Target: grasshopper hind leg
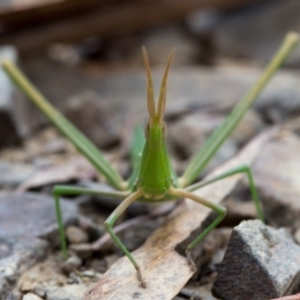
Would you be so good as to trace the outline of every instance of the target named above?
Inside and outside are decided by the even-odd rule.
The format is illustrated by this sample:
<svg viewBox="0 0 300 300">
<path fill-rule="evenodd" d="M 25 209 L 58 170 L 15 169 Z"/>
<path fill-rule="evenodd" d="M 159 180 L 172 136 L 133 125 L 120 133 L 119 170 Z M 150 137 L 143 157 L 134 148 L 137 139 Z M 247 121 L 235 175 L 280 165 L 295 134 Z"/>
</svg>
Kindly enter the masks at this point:
<svg viewBox="0 0 300 300">
<path fill-rule="evenodd" d="M 253 201 L 256 209 L 258 218 L 263 222 L 264 222 L 263 210 L 262 207 L 254 181 L 253 174 L 250 167 L 247 165 L 242 165 L 240 166 L 235 168 L 215 177 L 203 182 L 200 182 L 192 185 L 186 188 L 190 192 L 205 186 L 209 184 L 213 183 L 226 178 L 232 176 L 239 174 L 245 174 L 247 177 L 252 198 Z"/>
<path fill-rule="evenodd" d="M 254 183 L 253 176 L 252 172 L 249 166 L 243 165 L 238 167 L 209 180 L 202 182 L 197 183 L 186 188 L 185 190 L 181 189 L 175 189 L 171 190 L 171 194 L 176 195 L 182 197 L 188 198 L 210 208 L 214 211 L 218 213 L 218 217 L 193 241 L 189 244 L 186 250 L 186 254 L 190 264 L 193 270 L 195 270 L 195 266 L 191 254 L 191 250 L 212 230 L 222 221 L 226 214 L 226 208 L 220 205 L 215 204 L 196 195 L 191 192 L 195 190 L 228 177 L 236 175 L 241 173 L 246 175 L 248 180 L 251 193 L 257 212 L 258 217 L 263 221 L 263 213 L 260 201 L 258 195 L 257 190 Z"/>
</svg>

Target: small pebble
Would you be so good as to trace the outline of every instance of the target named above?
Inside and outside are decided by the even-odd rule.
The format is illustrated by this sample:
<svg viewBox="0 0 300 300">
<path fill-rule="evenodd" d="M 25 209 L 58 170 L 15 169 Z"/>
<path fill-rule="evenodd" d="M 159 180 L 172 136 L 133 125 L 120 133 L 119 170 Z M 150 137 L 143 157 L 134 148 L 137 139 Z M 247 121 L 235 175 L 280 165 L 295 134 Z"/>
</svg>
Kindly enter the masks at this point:
<svg viewBox="0 0 300 300">
<path fill-rule="evenodd" d="M 78 269 L 82 264 L 82 259 L 79 257 L 74 255 L 70 257 L 61 265 L 61 270 L 66 274 L 70 274 L 74 269 Z"/>
<path fill-rule="evenodd" d="M 102 273 L 104 273 L 107 269 L 107 261 L 106 263 L 105 259 L 93 259 L 91 262 L 90 260 L 89 267 L 97 272 Z"/>
<path fill-rule="evenodd" d="M 66 229 L 66 234 L 68 241 L 72 244 L 77 244 L 86 243 L 89 241 L 89 237 L 87 233 L 85 231 L 78 227 L 74 226 L 68 226 Z"/>
<path fill-rule="evenodd" d="M 96 273 L 92 270 L 87 270 L 83 272 L 81 272 L 82 277 L 83 276 L 92 278 L 96 276 Z"/>
<path fill-rule="evenodd" d="M 38 296 L 32 293 L 26 293 L 28 294 L 24 295 L 22 300 L 41 300 L 43 299 Z"/>
<path fill-rule="evenodd" d="M 79 277 L 81 276 L 79 276 L 73 272 L 72 273 L 71 272 L 67 281 L 68 284 L 79 284 L 83 283 L 82 279 Z"/>
<path fill-rule="evenodd" d="M 102 273 L 95 273 L 95 277 L 99 280 L 101 280 L 103 278 L 104 274 Z"/>
<path fill-rule="evenodd" d="M 48 289 L 46 299 L 49 300 L 67 300 L 65 299 L 72 300 L 82 300 L 87 290 L 87 286 L 86 286 L 82 284 L 74 284 L 70 285 L 66 285 L 60 288 L 56 287 L 51 287 Z"/>
<path fill-rule="evenodd" d="M 44 298 L 46 293 L 45 287 L 39 284 L 35 284 L 35 285 L 32 291 L 33 293 L 42 298 Z"/>
<path fill-rule="evenodd" d="M 14 293 L 10 293 L 6 296 L 5 300 L 19 300 L 23 299 L 23 296 L 18 292 L 12 292 Z M 0 298 L 1 300 L 3 299 L 1 298 Z M 0 292 L 1 293 L 1 290 Z M 1 294 L 0 295 L 1 297 Z"/>
<path fill-rule="evenodd" d="M 72 244 L 74 245 L 70 245 L 70 249 L 76 253 L 80 258 L 84 260 L 90 258 L 92 256 L 93 252 L 91 249 L 89 244 Z"/>
<path fill-rule="evenodd" d="M 199 300 L 203 299 L 193 291 L 188 289 L 189 288 L 184 288 L 180 291 L 180 295 L 181 295 L 189 299 Z"/>
</svg>

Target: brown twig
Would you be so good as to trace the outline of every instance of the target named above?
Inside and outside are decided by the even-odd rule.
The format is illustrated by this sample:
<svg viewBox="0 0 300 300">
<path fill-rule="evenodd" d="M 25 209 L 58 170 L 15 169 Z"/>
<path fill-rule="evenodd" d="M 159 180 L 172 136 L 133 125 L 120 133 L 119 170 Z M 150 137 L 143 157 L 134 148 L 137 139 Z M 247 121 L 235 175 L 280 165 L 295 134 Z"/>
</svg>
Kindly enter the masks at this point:
<svg viewBox="0 0 300 300">
<path fill-rule="evenodd" d="M 66 17 L 68 17 L 100 8 L 104 7 L 110 4 L 115 4 L 116 0 L 64 0 L 56 1 L 58 0 L 48 0 L 46 1 L 27 1 L 16 3 L 12 1 L 4 5 L 0 6 L 0 17 L 2 25 L 11 29 L 38 23 L 44 23 Z"/>
<path fill-rule="evenodd" d="M 154 27 L 158 24 L 166 24 L 184 19 L 188 13 L 195 9 L 213 8 L 224 9 L 228 9 L 251 3 L 255 0 L 201 0 L 166 0 L 164 1 L 139 2 L 116 6 L 108 10 L 98 9 L 93 9 L 88 13 L 50 23 L 43 26 L 38 26 L 28 29 L 20 30 L 14 33 L 2 33 L 0 40 L 0 44 L 6 44 L 13 45 L 24 51 L 43 47 L 49 43 L 68 42 L 79 40 L 92 35 L 97 35 L 103 38 L 112 36 L 128 32 L 136 32 Z"/>
</svg>

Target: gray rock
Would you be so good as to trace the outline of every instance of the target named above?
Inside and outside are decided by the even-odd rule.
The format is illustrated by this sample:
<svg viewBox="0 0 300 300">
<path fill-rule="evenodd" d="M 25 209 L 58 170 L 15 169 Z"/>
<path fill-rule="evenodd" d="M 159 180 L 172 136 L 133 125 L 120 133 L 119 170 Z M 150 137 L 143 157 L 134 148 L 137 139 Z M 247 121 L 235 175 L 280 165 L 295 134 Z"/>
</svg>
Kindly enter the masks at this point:
<svg viewBox="0 0 300 300">
<path fill-rule="evenodd" d="M 92 259 L 90 262 L 90 266 L 88 266 L 92 268 L 92 270 L 93 270 L 99 274 L 100 273 L 104 273 L 107 269 L 107 265 L 105 261 L 105 259 L 101 258 L 103 259 Z"/>
<path fill-rule="evenodd" d="M 71 285 L 66 285 L 60 288 L 59 287 L 53 288 L 49 288 L 46 294 L 46 300 L 71 300 L 69 299 L 76 300 L 82 300 L 86 291 L 87 291 L 87 287 L 83 284 L 75 284 Z"/>
<path fill-rule="evenodd" d="M 87 277 L 92 278 L 96 276 L 96 274 L 94 270 L 88 270 L 81 272 L 81 275 Z"/>
<path fill-rule="evenodd" d="M 259 191 L 260 198 L 263 203 L 263 207 L 266 220 L 270 225 L 277 227 L 290 227 L 294 229 L 300 228 L 300 204 L 299 200 L 300 196 L 300 163 L 299 159 L 300 145 L 300 141 L 297 136 L 288 132 L 282 132 L 278 136 L 268 143 L 262 150 L 252 168 L 256 185 Z"/>
<path fill-rule="evenodd" d="M 183 299 L 204 300 L 217 300 L 216 298 L 212 296 L 211 291 L 211 286 L 209 285 L 205 285 L 201 284 L 201 286 L 196 286 L 192 284 L 188 284 L 180 291 L 179 296 L 181 296 L 184 298 L 181 298 L 177 296 L 178 300 Z M 175 300 L 177 299 L 177 298 L 172 299 Z"/>
<path fill-rule="evenodd" d="M 34 172 L 35 171 L 35 167 L 31 165 L 27 164 L 17 163 L 12 163 L 8 162 L 0 161 L 0 188 L 7 189 L 11 189 L 16 187 L 21 184 L 24 180 L 28 179 Z"/>
<path fill-rule="evenodd" d="M 37 239 L 28 239 L 25 237 L 16 237 L 12 238 L 7 236 L 8 234 L 7 232 L 5 237 L 1 231 L 0 236 L 0 247 L 1 251 L 0 256 L 0 295 L 8 294 L 14 286 L 18 278 L 21 274 L 20 272 L 25 270 L 29 268 L 33 265 L 38 261 L 45 257 L 49 247 L 49 244 L 45 241 Z"/>
<path fill-rule="evenodd" d="M 22 300 L 22 295 L 18 292 L 12 292 L 14 293 L 9 293 L 6 298 L 3 299 L 7 300 Z"/>
<path fill-rule="evenodd" d="M 46 297 L 45 296 L 45 292 L 46 293 L 45 287 L 44 287 L 41 285 L 38 284 L 36 285 L 32 288 L 32 292 L 36 295 L 42 298 Z M 27 271 L 30 272 L 30 271 L 31 270 Z"/>
<path fill-rule="evenodd" d="M 8 296 L 9 290 L 10 292 L 11 287 L 7 280 L 6 281 L 5 275 L 1 275 L 2 271 L 1 270 L 0 277 L 0 299 L 4 299 Z"/>
<path fill-rule="evenodd" d="M 73 244 L 77 244 L 86 243 L 89 241 L 89 237 L 87 233 L 87 232 L 76 226 L 68 226 L 66 229 L 66 236 L 69 242 Z"/>
<path fill-rule="evenodd" d="M 69 274 L 74 271 L 74 270 L 79 268 L 82 264 L 82 259 L 77 256 L 74 255 L 70 257 L 65 261 L 63 263 L 61 266 L 61 269 L 64 273 Z"/>
<path fill-rule="evenodd" d="M 71 246 L 70 244 L 70 249 L 74 252 L 75 252 L 77 256 L 84 260 L 85 260 L 91 257 L 93 253 L 93 249 L 92 251 L 90 244 L 72 244 Z"/>
<path fill-rule="evenodd" d="M 233 230 L 229 245 L 215 281 L 212 290 L 215 296 L 225 300 L 236 300 L 241 299 L 254 300 L 262 300 L 275 298 L 293 293 L 298 287 L 300 283 L 300 247 L 293 242 L 291 238 L 283 229 L 277 230 L 265 225 L 258 220 L 243 222 Z"/>
<path fill-rule="evenodd" d="M 45 236 L 50 233 L 49 228 L 52 232 L 53 228 L 52 225 L 57 223 L 56 219 L 54 201 L 53 197 L 42 194 L 34 193 L 24 193 L 20 194 L 11 194 L 0 196 L 0 235 L 9 238 L 13 238 L 26 237 L 27 241 L 41 236 Z M 69 201 L 61 200 L 61 206 L 65 223 L 69 223 L 77 218 L 77 208 L 75 204 Z"/>
<path fill-rule="evenodd" d="M 20 272 L 28 269 L 45 256 L 50 246 L 48 242 L 39 238 L 39 236 L 47 236 L 53 228 L 52 224 L 56 224 L 56 219 L 54 207 L 54 202 L 52 197 L 39 194 L 27 193 L 22 194 L 9 194 L 0 196 L 0 290 L 2 295 L 9 292 L 12 288 L 20 275 Z M 64 221 L 69 222 L 77 217 L 77 207 L 71 202 L 62 201 L 62 209 L 64 213 Z M 57 231 L 57 225 L 55 230 Z"/>
<path fill-rule="evenodd" d="M 24 296 L 22 300 L 41 300 L 43 299 L 38 296 L 32 293 L 28 293 L 25 295 Z"/>
<path fill-rule="evenodd" d="M 14 100 L 15 94 L 13 85 L 7 76 L 0 67 L 0 88 L 1 92 L 0 103 L 0 148 L 13 145 L 20 141 L 20 137 L 16 126 L 14 112 Z M 0 48 L 0 62 L 5 59 L 11 60 L 15 62 L 17 59 L 17 53 L 15 48 L 8 46 Z"/>
<path fill-rule="evenodd" d="M 76 274 L 73 272 L 72 271 L 69 275 L 66 283 L 69 284 L 82 284 L 83 282 L 82 277 L 81 279 L 81 275 Z"/>
</svg>

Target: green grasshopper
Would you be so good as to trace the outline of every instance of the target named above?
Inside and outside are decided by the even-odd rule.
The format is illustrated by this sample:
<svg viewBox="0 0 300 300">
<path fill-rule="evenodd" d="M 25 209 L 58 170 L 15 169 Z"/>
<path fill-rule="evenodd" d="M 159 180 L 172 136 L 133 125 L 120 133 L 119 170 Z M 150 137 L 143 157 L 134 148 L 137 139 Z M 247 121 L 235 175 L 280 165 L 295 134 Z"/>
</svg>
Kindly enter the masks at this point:
<svg viewBox="0 0 300 300">
<path fill-rule="evenodd" d="M 120 175 L 109 163 L 94 145 L 53 107 L 30 83 L 14 64 L 5 60 L 2 65 L 5 71 L 22 91 L 76 147 L 108 181 L 114 189 L 110 191 L 104 191 L 81 187 L 62 185 L 55 186 L 53 192 L 55 200 L 56 211 L 63 254 L 67 257 L 67 248 L 59 200 L 62 195 L 89 195 L 115 197 L 123 199 L 120 205 L 113 211 L 104 224 L 111 237 L 129 259 L 136 270 L 138 278 L 142 286 L 147 287 L 137 262 L 114 232 L 112 228 L 116 221 L 125 210 L 135 201 L 152 202 L 157 202 L 187 198 L 208 207 L 217 213 L 218 217 L 201 233 L 189 244 L 186 250 L 188 261 L 192 269 L 196 270 L 192 259 L 191 250 L 213 229 L 219 224 L 226 214 L 225 207 L 213 203 L 194 194 L 193 191 L 214 182 L 238 173 L 245 173 L 249 181 L 250 190 L 256 207 L 258 216 L 262 221 L 263 217 L 262 209 L 260 205 L 251 170 L 248 166 L 242 166 L 207 181 L 192 184 L 236 126 L 276 71 L 285 60 L 298 41 L 297 33 L 289 33 L 270 63 L 266 68 L 257 83 L 250 91 L 234 108 L 224 121 L 208 139 L 202 149 L 194 156 L 185 172 L 178 178 L 172 169 L 165 142 L 166 130 L 166 125 L 164 121 L 164 115 L 166 104 L 167 80 L 170 67 L 175 51 L 173 49 L 169 57 L 162 81 L 157 105 L 154 99 L 153 85 L 148 57 L 146 49 L 142 48 L 147 77 L 147 106 L 149 118 L 145 131 L 145 138 L 139 131 L 134 135 L 131 153 L 131 158 L 133 166 L 133 173 L 126 182 Z"/>
</svg>

